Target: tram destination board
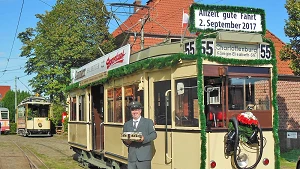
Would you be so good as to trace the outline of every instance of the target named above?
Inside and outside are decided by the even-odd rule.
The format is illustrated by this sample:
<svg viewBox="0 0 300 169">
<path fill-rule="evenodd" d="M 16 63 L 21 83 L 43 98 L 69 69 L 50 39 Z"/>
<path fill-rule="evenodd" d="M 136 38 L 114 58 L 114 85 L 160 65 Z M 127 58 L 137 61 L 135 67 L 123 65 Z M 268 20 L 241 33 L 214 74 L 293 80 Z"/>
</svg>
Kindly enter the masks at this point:
<svg viewBox="0 0 300 169">
<path fill-rule="evenodd" d="M 272 55 L 269 44 L 265 43 L 255 44 L 231 43 L 232 42 L 216 42 L 216 39 L 203 39 L 201 43 L 202 48 L 201 49 L 202 54 L 204 54 L 210 56 L 216 56 L 225 58 L 246 59 L 263 59 L 270 60 Z M 184 43 L 183 48 L 183 52 L 186 54 L 196 54 L 196 42 L 194 41 L 189 41 Z"/>
</svg>

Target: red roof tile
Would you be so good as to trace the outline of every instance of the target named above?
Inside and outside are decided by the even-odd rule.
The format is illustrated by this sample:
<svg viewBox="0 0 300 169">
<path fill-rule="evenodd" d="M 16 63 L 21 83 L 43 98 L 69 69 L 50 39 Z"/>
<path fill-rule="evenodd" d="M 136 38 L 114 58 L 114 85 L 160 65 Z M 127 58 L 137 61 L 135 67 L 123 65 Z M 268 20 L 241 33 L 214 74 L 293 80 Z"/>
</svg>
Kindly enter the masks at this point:
<svg viewBox="0 0 300 169">
<path fill-rule="evenodd" d="M 281 61 L 279 57 L 280 55 L 280 51 L 285 44 L 283 41 L 282 41 L 272 33 L 271 32 L 267 30 L 266 34 L 266 38 L 270 39 L 273 43 L 275 48 L 277 61 L 278 73 L 280 75 L 294 75 L 292 70 L 290 69 L 289 65 L 290 61 Z"/>
<path fill-rule="evenodd" d="M 144 29 L 144 33 L 150 34 L 161 35 L 166 35 L 170 33 L 172 35 L 181 36 L 184 30 L 182 28 L 182 23 L 183 9 L 187 13 L 189 13 L 189 8 L 193 1 L 194 0 L 152 0 L 147 2 L 147 6 L 150 6 L 149 11 L 150 16 L 145 24 Z M 123 24 L 112 33 L 114 37 L 115 37 L 122 33 L 122 30 L 126 30 L 130 27 L 130 32 L 141 32 L 141 22 L 139 21 L 142 17 L 147 18 L 148 10 L 145 8 L 139 10 L 128 18 Z M 189 33 L 186 34 L 189 35 Z"/>
<path fill-rule="evenodd" d="M 10 90 L 10 86 L 0 86 L 0 96 L 1 94 L 0 99 L 1 100 L 5 97 L 6 93 Z"/>
</svg>

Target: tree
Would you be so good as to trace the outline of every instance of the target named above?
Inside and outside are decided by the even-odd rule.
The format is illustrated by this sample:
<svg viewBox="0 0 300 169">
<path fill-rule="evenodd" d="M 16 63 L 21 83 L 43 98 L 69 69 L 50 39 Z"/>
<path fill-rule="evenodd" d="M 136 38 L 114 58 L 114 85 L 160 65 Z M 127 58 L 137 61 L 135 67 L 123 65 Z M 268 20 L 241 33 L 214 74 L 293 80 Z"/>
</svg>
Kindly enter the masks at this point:
<svg viewBox="0 0 300 169">
<path fill-rule="evenodd" d="M 33 79 L 29 81 L 31 86 L 34 88 L 34 92 L 43 93 L 50 96 L 52 102 L 56 96 L 62 102 L 64 102 L 64 88 L 71 82 L 70 75 L 70 69 L 73 67 L 80 67 L 93 60 L 102 56 L 99 46 L 105 54 L 115 50 L 114 40 L 112 36 L 108 31 L 106 23 L 108 14 L 102 0 L 58 0 L 52 11 L 48 12 L 43 15 L 35 15 L 39 20 L 35 29 L 31 28 L 27 28 L 24 32 L 19 33 L 18 37 L 23 44 L 22 48 L 21 57 L 27 57 L 26 68 L 25 72 L 28 74 L 37 74 Z"/>
<path fill-rule="evenodd" d="M 295 75 L 300 75 L 300 1 L 296 0 L 287 0 L 285 6 L 287 10 L 288 14 L 288 20 L 286 20 L 285 28 L 284 28 L 286 36 L 290 37 L 290 43 L 286 44 L 286 45 L 280 52 L 280 58 L 285 61 L 290 59 L 290 67 L 293 71 Z"/>
<path fill-rule="evenodd" d="M 15 112 L 16 114 L 15 105 L 15 92 L 11 90 L 9 90 L 6 94 L 4 98 L 3 98 L 1 102 L 2 102 L 3 107 L 8 108 L 10 112 L 10 121 L 13 122 L 15 121 Z M 19 91 L 18 89 L 17 94 L 17 103 L 18 105 L 21 101 L 30 96 L 30 93 L 25 91 Z"/>
</svg>

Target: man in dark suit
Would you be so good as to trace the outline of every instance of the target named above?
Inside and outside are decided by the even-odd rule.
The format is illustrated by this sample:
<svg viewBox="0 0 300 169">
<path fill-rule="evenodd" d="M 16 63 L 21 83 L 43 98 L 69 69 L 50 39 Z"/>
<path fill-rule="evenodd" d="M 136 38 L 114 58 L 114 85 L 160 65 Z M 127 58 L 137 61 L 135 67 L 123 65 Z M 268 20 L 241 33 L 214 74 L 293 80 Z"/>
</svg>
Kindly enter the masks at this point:
<svg viewBox="0 0 300 169">
<path fill-rule="evenodd" d="M 140 140 L 134 141 L 127 140 L 123 140 L 123 142 L 128 148 L 128 169 L 151 169 L 152 151 L 151 143 L 157 136 L 157 134 L 155 130 L 153 122 L 151 119 L 144 118 L 141 116 L 142 108 L 142 104 L 136 101 L 134 101 L 129 104 L 129 107 L 131 111 L 132 119 L 128 121 L 124 124 L 123 131 L 124 132 L 141 132 L 142 136 Z"/>
</svg>

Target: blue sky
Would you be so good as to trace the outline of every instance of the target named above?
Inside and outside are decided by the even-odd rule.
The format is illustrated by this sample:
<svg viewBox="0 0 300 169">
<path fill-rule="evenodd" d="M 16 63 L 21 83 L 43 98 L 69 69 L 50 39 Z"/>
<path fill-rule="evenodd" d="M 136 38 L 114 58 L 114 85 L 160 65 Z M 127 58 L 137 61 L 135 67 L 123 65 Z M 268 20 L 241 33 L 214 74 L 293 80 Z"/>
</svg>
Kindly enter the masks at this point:
<svg viewBox="0 0 300 169">
<path fill-rule="evenodd" d="M 0 0 L 0 76 L 0 85 L 11 86 L 11 89 L 15 90 L 15 77 L 20 77 L 17 81 L 17 90 L 30 91 L 32 90 L 27 81 L 34 76 L 28 76 L 24 73 L 24 69 L 26 58 L 20 58 L 19 56 L 21 52 L 20 49 L 22 44 L 16 36 L 19 33 L 25 31 L 26 28 L 31 27 L 35 27 L 38 20 L 36 19 L 35 14 L 44 14 L 46 10 L 50 11 L 55 4 L 56 0 L 24 0 L 23 8 L 21 13 L 21 9 L 23 0 Z M 202 0 L 195 0 L 196 3 L 219 5 L 228 5 L 250 7 L 265 9 L 267 29 L 277 36 L 284 42 L 289 42 L 289 39 L 285 36 L 284 31 L 285 19 L 288 18 L 286 9 L 284 8 L 285 0 L 278 0 L 276 1 L 270 0 Z M 110 3 L 118 3 L 122 2 L 129 3 L 133 3 L 134 0 L 104 0 L 105 4 Z M 116 29 L 117 25 L 116 23 L 111 22 L 110 27 L 110 31 Z M 148 0 L 142 0 L 142 5 L 145 5 Z M 117 16 L 122 20 L 124 20 L 121 15 Z M 20 20 L 19 21 L 20 12 L 21 14 Z"/>
</svg>

